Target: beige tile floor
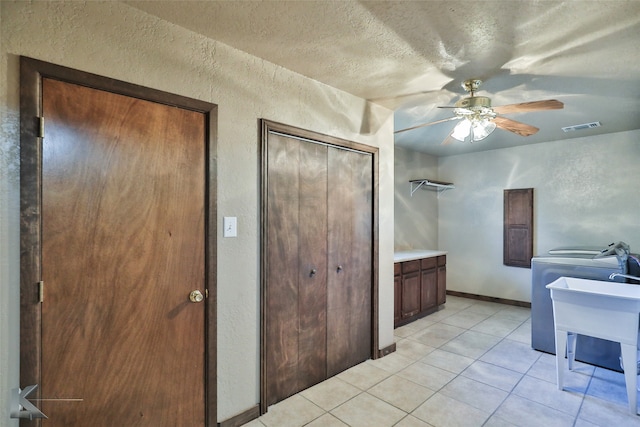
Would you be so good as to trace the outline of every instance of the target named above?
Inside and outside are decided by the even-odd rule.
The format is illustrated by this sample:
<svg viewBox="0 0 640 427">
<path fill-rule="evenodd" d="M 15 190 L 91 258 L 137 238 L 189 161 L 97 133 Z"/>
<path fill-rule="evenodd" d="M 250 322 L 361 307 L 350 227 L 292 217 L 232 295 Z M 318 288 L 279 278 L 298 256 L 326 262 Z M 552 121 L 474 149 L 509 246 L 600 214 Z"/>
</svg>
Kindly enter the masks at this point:
<svg viewBox="0 0 640 427">
<path fill-rule="evenodd" d="M 383 358 L 364 362 L 338 375 L 270 407 L 267 414 L 245 425 L 249 427 L 342 427 L 346 426 L 361 427 L 488 426 L 573 426 L 577 427 L 600 426 L 605 427 L 640 426 L 640 416 L 628 415 L 624 378 L 622 374 L 580 363 L 565 378 L 565 391 L 558 391 L 555 382 L 555 357 L 530 349 L 530 309 L 449 296 L 444 308 L 433 314 L 395 330 L 397 351 Z"/>
</svg>

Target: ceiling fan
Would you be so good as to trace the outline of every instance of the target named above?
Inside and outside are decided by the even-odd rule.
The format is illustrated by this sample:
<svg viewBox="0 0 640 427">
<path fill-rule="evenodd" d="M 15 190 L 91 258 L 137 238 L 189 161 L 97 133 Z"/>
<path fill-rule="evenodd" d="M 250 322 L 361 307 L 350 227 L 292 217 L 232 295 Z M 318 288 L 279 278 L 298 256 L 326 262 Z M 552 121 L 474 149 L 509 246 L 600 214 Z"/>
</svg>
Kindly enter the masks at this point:
<svg viewBox="0 0 640 427">
<path fill-rule="evenodd" d="M 453 108 L 454 116 L 449 118 L 426 123 L 395 131 L 396 134 L 440 123 L 456 120 L 461 120 L 441 144 L 448 144 L 454 140 L 465 141 L 469 136 L 471 142 L 484 139 L 497 128 L 509 131 L 522 136 L 529 136 L 535 134 L 539 129 L 533 126 L 501 116 L 505 114 L 561 109 L 565 106 L 562 102 L 555 100 L 544 100 L 492 107 L 490 98 L 482 96 L 474 96 L 482 81 L 478 79 L 471 79 L 463 82 L 462 87 L 471 95 L 457 101 L 454 106 L 437 107 L 440 108 Z"/>
</svg>

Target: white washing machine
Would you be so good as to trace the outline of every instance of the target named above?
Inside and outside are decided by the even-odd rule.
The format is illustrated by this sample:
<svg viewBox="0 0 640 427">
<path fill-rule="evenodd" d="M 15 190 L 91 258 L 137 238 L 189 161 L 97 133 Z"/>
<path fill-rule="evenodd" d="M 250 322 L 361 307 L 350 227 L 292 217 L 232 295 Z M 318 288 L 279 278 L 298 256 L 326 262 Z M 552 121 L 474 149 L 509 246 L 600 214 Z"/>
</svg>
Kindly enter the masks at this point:
<svg viewBox="0 0 640 427">
<path fill-rule="evenodd" d="M 555 354 L 555 337 L 552 302 L 549 291 L 545 286 L 562 276 L 607 281 L 612 273 L 627 274 L 627 258 L 629 254 L 629 247 L 622 241 L 604 248 L 591 247 L 569 248 L 559 248 L 549 251 L 548 255 L 532 257 L 531 329 L 532 347 L 537 350 Z M 578 335 L 577 342 L 576 359 L 590 364 L 621 371 L 619 359 L 620 355 L 620 344 L 609 341 L 586 336 Z M 620 282 L 625 282 L 625 278 L 617 277 L 613 281 Z"/>
</svg>

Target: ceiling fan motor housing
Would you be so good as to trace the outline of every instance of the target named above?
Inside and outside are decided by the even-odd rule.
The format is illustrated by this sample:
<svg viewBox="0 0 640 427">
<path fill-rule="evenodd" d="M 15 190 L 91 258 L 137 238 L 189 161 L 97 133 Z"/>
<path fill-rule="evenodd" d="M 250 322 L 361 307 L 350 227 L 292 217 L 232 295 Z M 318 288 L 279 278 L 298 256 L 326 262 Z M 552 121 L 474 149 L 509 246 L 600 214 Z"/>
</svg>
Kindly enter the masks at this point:
<svg viewBox="0 0 640 427">
<path fill-rule="evenodd" d="M 493 119 L 496 115 L 491 106 L 491 102 L 490 98 L 481 96 L 474 96 L 470 97 L 464 98 L 456 102 L 454 112 L 458 117 L 467 119 L 473 122 L 475 122 Z"/>
<path fill-rule="evenodd" d="M 475 111 L 481 110 L 486 108 L 491 110 L 491 102 L 490 98 L 482 96 L 475 96 L 471 97 L 464 98 L 456 102 L 455 107 L 458 108 L 462 108 L 470 110 Z"/>
</svg>

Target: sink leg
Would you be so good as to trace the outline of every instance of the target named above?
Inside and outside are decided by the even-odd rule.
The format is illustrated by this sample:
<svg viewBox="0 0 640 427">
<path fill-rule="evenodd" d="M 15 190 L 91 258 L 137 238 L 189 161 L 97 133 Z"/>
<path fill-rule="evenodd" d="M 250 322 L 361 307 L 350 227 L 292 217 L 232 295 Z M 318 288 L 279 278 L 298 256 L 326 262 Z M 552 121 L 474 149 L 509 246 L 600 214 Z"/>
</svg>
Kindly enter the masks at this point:
<svg viewBox="0 0 640 427">
<path fill-rule="evenodd" d="M 572 332 L 567 332 L 567 350 L 568 368 L 570 371 L 573 370 L 575 359 L 576 346 L 577 338 L 577 334 Z"/>
<path fill-rule="evenodd" d="M 564 363 L 565 355 L 565 350 L 567 347 L 567 332 L 556 329 L 555 332 L 556 356 L 556 366 L 557 386 L 558 390 L 563 390 Z"/>
<path fill-rule="evenodd" d="M 624 373 L 630 413 L 637 415 L 637 346 L 635 345 L 621 344 L 621 350 L 624 368 Z"/>
</svg>

